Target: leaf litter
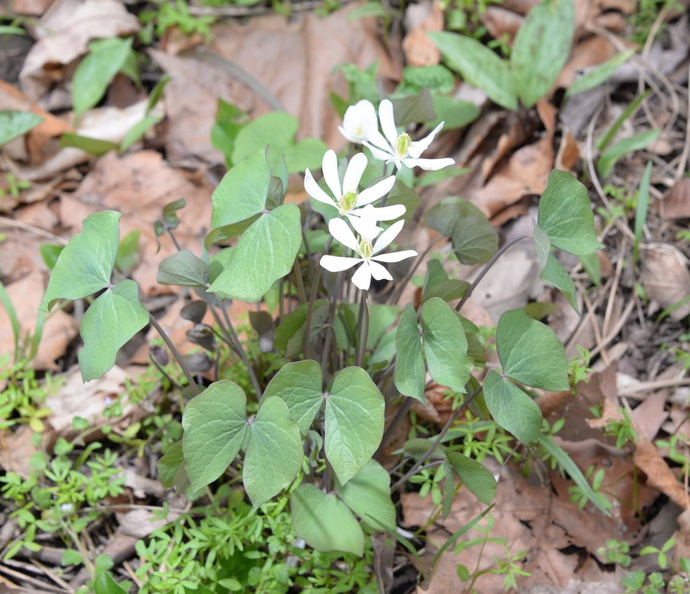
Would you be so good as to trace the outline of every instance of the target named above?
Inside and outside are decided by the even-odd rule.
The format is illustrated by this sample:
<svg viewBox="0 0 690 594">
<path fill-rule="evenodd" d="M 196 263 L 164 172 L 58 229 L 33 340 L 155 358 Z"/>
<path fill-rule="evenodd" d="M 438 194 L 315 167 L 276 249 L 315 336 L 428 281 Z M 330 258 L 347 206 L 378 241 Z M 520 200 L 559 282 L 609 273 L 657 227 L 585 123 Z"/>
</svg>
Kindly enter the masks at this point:
<svg viewBox="0 0 690 594">
<path fill-rule="evenodd" d="M 578 30 L 570 59 L 538 115 L 497 110 L 481 92 L 472 95 L 483 112 L 472 125 L 441 138 L 470 172 L 426 191 L 425 201 L 456 194 L 473 201 L 507 237 L 511 222 L 529 224 L 534 197 L 543 191 L 549 171 L 555 166 L 591 175 L 599 188 L 598 227 L 606 247 L 601 285 L 594 284 L 580 263 L 568 262 L 577 282 L 583 320 L 539 284 L 534 250 L 513 250 L 467 305 L 477 323 L 489 324 L 509 302 L 514 308 L 537 300 L 559 308 L 545 319 L 555 328 L 558 324 L 573 356 L 579 344 L 601 355 L 598 371 L 569 391 L 537 399 L 548 421 L 566 420 L 557 440 L 581 469 L 607 470 L 602 488 L 613 503 L 611 518 L 570 501 L 573 480 L 539 464 L 523 477 L 515 463 L 487 459 L 500 481 L 492 515 L 442 556 L 421 592 L 461 591 L 457 565 L 482 572 L 474 584 L 476 592 L 505 592 L 502 575 L 490 571 L 511 554 L 527 576 L 518 578 L 520 592 L 617 592 L 622 569 L 612 569 L 598 549 L 608 537 L 643 547 L 660 506 L 670 516 L 680 552 L 690 550 L 687 480 L 655 439 L 677 435 L 688 441 L 686 368 L 675 368 L 674 349 L 687 352 L 686 322 L 690 290 L 687 266 L 690 242 L 676 237 L 690 217 L 682 160 L 687 134 L 681 99 L 687 99 L 687 19 L 680 18 L 630 62 L 619 67 L 604 85 L 562 100 L 561 96 L 583 72 L 592 70 L 625 49 L 626 18 L 634 9 L 628 0 L 576 2 Z M 158 296 L 155 280 L 158 263 L 175 249 L 165 236 L 160 251 L 151 227 L 165 204 L 184 196 L 192 216 L 184 218 L 178 236 L 183 245 L 203 238 L 221 155 L 208 142 L 220 97 L 257 116 L 269 110 L 267 98 L 191 48 L 168 42 L 148 54 L 172 78 L 160 108 L 167 122 L 123 156 L 113 152 L 96 159 L 81 150 L 57 147 L 57 137 L 69 131 L 118 143 L 147 107 L 135 101 L 122 105 L 109 96 L 79 122 L 53 106 L 65 104 L 73 70 L 91 40 L 136 33 L 141 26 L 124 4 L 109 0 L 22 2 L 14 9 L 40 18 L 30 30 L 35 41 L 24 62 L 18 87 L 0 81 L 0 109 L 27 109 L 45 118 L 30 134 L 3 147 L 2 168 L 33 184 L 0 204 L 10 221 L 0 220 L 0 278 L 6 285 L 25 333 L 36 329 L 36 306 L 25 295 L 36 295 L 47 274 L 37 249 L 45 242 L 59 243 L 78 231 L 85 215 L 109 207 L 123 212 L 122 235 L 141 229 L 140 263 L 132 272 L 153 309 L 163 307 L 165 327 L 181 339 L 190 325 L 178 323 L 183 296 Z M 373 20 L 350 21 L 348 6 L 323 19 L 309 12 L 290 21 L 277 14 L 214 26 L 210 52 L 250 73 L 290 112 L 300 117 L 299 138 L 315 136 L 333 144 L 339 121 L 328 99 L 330 91 L 344 93 L 345 82 L 333 67 L 348 61 L 364 67 L 377 60 L 384 86 L 401 79 L 399 45 L 384 42 Z M 64 386 L 47 398 L 49 442 L 72 435 L 74 417 L 85 417 L 92 429 L 110 423 L 105 411 L 142 368 L 125 361 L 102 379 L 83 386 L 73 366 L 78 311 L 59 311 L 47 320 L 34 368 L 65 371 Z M 635 115 L 624 122 L 617 140 L 665 124 L 664 145 L 622 156 L 607 180 L 596 179 L 594 140 L 602 137 L 636 95 L 638 80 L 652 81 L 654 90 Z M 402 525 L 424 527 L 422 558 L 428 561 L 449 536 L 484 511 L 484 506 L 461 489 L 445 522 L 429 518 L 435 506 L 415 491 L 401 494 Z M 603 181 L 634 194 L 647 159 L 654 160 L 652 180 L 655 202 L 644 229 L 639 270 L 629 265 L 632 233 L 628 215 L 611 222 L 611 207 L 621 200 Z M 440 57 L 424 33 L 444 29 L 438 3 L 408 7 L 409 24 L 402 48 L 408 65 L 437 64 Z M 135 543 L 161 523 L 137 503 L 108 521 L 112 535 L 102 549 L 118 564 L 133 556 Z M 508 0 L 490 8 L 480 18 L 494 38 L 512 39 L 534 0 Z M 27 476 L 35 449 L 29 429 L 0 433 L 0 467 Z M 156 490 L 149 468 L 122 468 L 136 503 L 148 498 L 182 509 L 187 503 Z M 624 418 L 628 410 L 638 435 L 621 450 L 606 428 Z M 450 413 L 446 397 L 430 392 L 426 419 L 442 424 Z M 126 402 L 116 432 L 150 413 L 139 405 Z M 4 310 L 0 310 L 0 353 L 11 351 L 13 341 Z M 383 546 L 376 562 L 390 585 L 395 567 Z M 73 588 L 86 581 L 88 574 L 81 570 L 69 583 Z M 462 266 L 458 278 L 471 278 L 472 270 Z M 140 352 L 133 361 L 143 365 L 148 355 Z M 456 93 L 473 93 L 463 81 Z M 246 309 L 232 313 L 245 320 Z"/>
</svg>

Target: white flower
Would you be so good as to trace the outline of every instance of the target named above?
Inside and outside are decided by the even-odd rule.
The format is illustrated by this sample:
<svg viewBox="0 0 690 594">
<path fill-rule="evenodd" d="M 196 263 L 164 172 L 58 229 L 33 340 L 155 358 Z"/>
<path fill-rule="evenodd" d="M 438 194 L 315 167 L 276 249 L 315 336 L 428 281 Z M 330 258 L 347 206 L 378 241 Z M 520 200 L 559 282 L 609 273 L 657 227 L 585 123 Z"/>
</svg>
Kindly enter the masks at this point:
<svg viewBox="0 0 690 594">
<path fill-rule="evenodd" d="M 392 225 L 386 230 L 372 243 L 374 239 L 371 235 L 362 237 L 358 240 L 349 227 L 342 219 L 332 219 L 329 223 L 329 230 L 332 236 L 345 246 L 356 252 L 359 257 L 346 257 L 326 255 L 322 256 L 320 263 L 322 267 L 331 272 L 340 272 L 361 264 L 352 277 L 352 282 L 361 290 L 368 290 L 370 286 L 372 277 L 377 280 L 394 280 L 389 272 L 378 262 L 385 262 L 389 263 L 398 262 L 417 255 L 417 251 L 409 250 L 378 255 L 383 250 L 395 239 L 402 229 L 404 222 L 400 220 Z"/>
<path fill-rule="evenodd" d="M 325 181 L 332 194 L 330 197 L 317 183 L 309 170 L 305 171 L 305 188 L 308 194 L 314 199 L 337 209 L 340 216 L 346 217 L 355 227 L 355 220 L 361 225 L 368 224 L 368 228 L 382 230 L 376 226 L 376 221 L 384 221 L 393 220 L 403 215 L 406 209 L 404 205 L 394 205 L 383 207 L 375 207 L 370 204 L 386 195 L 390 191 L 395 182 L 395 176 L 390 176 L 368 188 L 361 191 L 357 191 L 361 178 L 367 165 L 367 157 L 362 153 L 356 154 L 350 161 L 347 167 L 342 184 L 338 170 L 338 162 L 337 155 L 332 149 L 325 153 L 322 163 L 322 168 Z"/>
<path fill-rule="evenodd" d="M 379 108 L 379 118 L 384 135 L 379 132 L 375 114 L 368 113 L 369 120 L 361 125 L 365 138 L 363 144 L 371 150 L 375 158 L 383 160 L 387 163 L 393 162 L 399 170 L 404 165 L 410 168 L 417 166 L 426 170 L 438 170 L 454 164 L 454 160 L 450 158 L 434 159 L 423 159 L 419 157 L 427 149 L 444 124 L 442 121 L 431 133 L 421 140 L 413 141 L 407 133 L 398 134 L 394 118 L 392 103 L 388 99 L 381 101 Z M 361 114 L 365 114 L 362 109 Z"/>
<path fill-rule="evenodd" d="M 343 120 L 343 126 L 339 127 L 340 132 L 351 142 L 356 144 L 360 144 L 367 139 L 365 128 L 373 122 L 374 128 L 377 128 L 376 112 L 373 104 L 367 100 L 362 100 L 347 108 Z"/>
</svg>

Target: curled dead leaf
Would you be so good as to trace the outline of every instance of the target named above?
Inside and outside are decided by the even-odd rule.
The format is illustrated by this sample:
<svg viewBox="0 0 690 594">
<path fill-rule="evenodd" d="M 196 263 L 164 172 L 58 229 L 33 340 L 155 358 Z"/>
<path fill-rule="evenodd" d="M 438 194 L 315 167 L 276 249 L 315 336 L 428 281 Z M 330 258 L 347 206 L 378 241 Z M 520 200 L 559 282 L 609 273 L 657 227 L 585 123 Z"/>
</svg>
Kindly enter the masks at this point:
<svg viewBox="0 0 690 594">
<path fill-rule="evenodd" d="M 640 280 L 649 298 L 657 302 L 664 309 L 675 307 L 669 314 L 671 318 L 677 321 L 681 320 L 690 314 L 690 302 L 681 303 L 690 295 L 690 273 L 687 267 L 687 260 L 681 251 L 671 244 L 657 242 L 640 247 L 642 273 Z"/>
<path fill-rule="evenodd" d="M 636 449 L 632 459 L 635 465 L 647 475 L 647 484 L 662 492 L 682 508 L 687 509 L 690 505 L 690 497 L 653 444 L 639 432 L 635 444 Z"/>
</svg>

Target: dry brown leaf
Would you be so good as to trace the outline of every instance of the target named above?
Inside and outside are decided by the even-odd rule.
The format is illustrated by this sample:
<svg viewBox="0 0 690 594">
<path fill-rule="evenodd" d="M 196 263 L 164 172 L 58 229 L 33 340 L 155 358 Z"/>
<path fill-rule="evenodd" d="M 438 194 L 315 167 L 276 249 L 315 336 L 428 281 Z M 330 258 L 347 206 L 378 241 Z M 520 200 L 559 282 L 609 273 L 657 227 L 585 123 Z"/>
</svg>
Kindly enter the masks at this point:
<svg viewBox="0 0 690 594">
<path fill-rule="evenodd" d="M 665 219 L 675 219 L 690 218 L 690 179 L 684 177 L 677 180 L 664 197 L 658 204 L 661 216 Z"/>
<path fill-rule="evenodd" d="M 34 432 L 26 425 L 22 425 L 15 432 L 0 430 L 0 467 L 7 472 L 11 471 L 17 473 L 25 479 L 29 477 L 32 469 L 29 463 L 32 456 L 37 450 L 33 443 Z"/>
<path fill-rule="evenodd" d="M 338 120 L 329 98 L 331 90 L 345 95 L 347 87 L 341 74 L 333 71 L 336 66 L 350 61 L 363 68 L 379 61 L 379 74 L 385 78 L 399 79 L 399 71 L 394 69 L 378 36 L 376 21 L 371 18 L 349 20 L 348 16 L 357 5 L 353 4 L 322 18 L 310 13 L 295 15 L 290 19 L 276 14 L 253 18 L 247 23 L 225 23 L 214 27 L 211 51 L 237 65 L 268 88 L 280 100 L 286 111 L 298 117 L 300 122 L 299 137 L 318 137 L 335 150 L 347 143 L 337 130 Z M 237 79 L 216 66 L 197 57 L 174 56 L 158 51 L 150 51 L 152 56 L 173 79 L 165 88 L 166 108 L 170 120 L 166 154 L 171 159 L 199 158 L 212 162 L 222 162 L 222 156 L 210 146 L 209 140 L 217 109 L 217 99 L 221 97 L 255 116 L 270 110 L 264 102 Z"/>
<path fill-rule="evenodd" d="M 636 450 L 633 456 L 633 461 L 637 467 L 647 475 L 647 484 L 657 489 L 663 493 L 682 508 L 687 509 L 690 504 L 690 500 L 684 488 L 670 469 L 668 465 L 651 442 L 638 432 L 637 438 L 635 444 Z"/>
<path fill-rule="evenodd" d="M 508 44 L 512 43 L 517 32 L 524 20 L 522 16 L 510 10 L 507 10 L 502 6 L 489 5 L 486 9 L 480 16 L 480 20 L 487 29 L 493 38 L 500 39 L 506 36 Z"/>
<path fill-rule="evenodd" d="M 422 10 L 428 12 L 418 26 L 410 29 L 403 41 L 402 46 L 408 66 L 421 66 L 437 65 L 441 58 L 440 52 L 436 46 L 426 34 L 428 32 L 438 32 L 443 30 L 443 10 L 439 2 L 435 1 L 430 5 L 425 3 L 409 6 L 408 14 L 414 10 Z"/>
<path fill-rule="evenodd" d="M 12 0 L 11 5 L 13 14 L 20 15 L 39 17 L 50 7 L 54 0 Z"/>
<path fill-rule="evenodd" d="M 664 309 L 673 306 L 690 295 L 690 273 L 687 267 L 687 260 L 681 251 L 673 245 L 659 242 L 642 246 L 640 251 L 642 270 L 640 281 L 650 299 L 656 301 Z M 690 314 L 690 303 L 686 302 L 675 309 L 669 314 L 671 318 L 677 321 L 681 320 Z"/>
<path fill-rule="evenodd" d="M 632 412 L 631 417 L 634 423 L 635 429 L 639 432 L 649 441 L 654 440 L 657 436 L 660 429 L 668 417 L 665 407 L 668 394 L 664 389 L 653 394 L 640 403 Z"/>
<path fill-rule="evenodd" d="M 53 370 L 58 369 L 54 361 L 63 355 L 67 346 L 78 333 L 78 323 L 70 316 L 62 311 L 56 311 L 46 319 L 42 337 L 36 357 L 31 364 L 34 369 L 40 370 L 49 369 Z M 40 271 L 36 270 L 24 278 L 8 286 L 7 292 L 13 305 L 20 324 L 20 331 L 23 338 L 35 332 L 39 306 L 42 299 L 44 288 L 44 277 Z M 0 356 L 7 353 L 12 353 L 14 337 L 5 309 L 0 306 Z"/>
<path fill-rule="evenodd" d="M 580 160 L 580 152 L 579 147 L 573 134 L 567 128 L 564 133 L 557 153 L 554 168 L 566 171 L 572 171 L 574 167 Z"/>
<path fill-rule="evenodd" d="M 182 513 L 171 509 L 165 518 L 160 518 L 160 514 L 147 509 L 141 509 L 134 509 L 126 513 L 118 513 L 116 516 L 123 534 L 140 539 L 145 538 L 155 531 L 164 527 L 170 523 L 175 521 Z"/>
<path fill-rule="evenodd" d="M 29 98 L 39 100 L 55 81 L 60 81 L 63 75 L 61 66 L 65 66 L 86 52 L 88 41 L 99 38 L 107 38 L 136 33 L 140 27 L 138 19 L 127 11 L 123 3 L 116 0 L 86 0 L 82 3 L 71 0 L 57 0 L 40 21 L 35 32 L 39 39 L 27 56 L 20 75 L 21 88 Z"/>
</svg>

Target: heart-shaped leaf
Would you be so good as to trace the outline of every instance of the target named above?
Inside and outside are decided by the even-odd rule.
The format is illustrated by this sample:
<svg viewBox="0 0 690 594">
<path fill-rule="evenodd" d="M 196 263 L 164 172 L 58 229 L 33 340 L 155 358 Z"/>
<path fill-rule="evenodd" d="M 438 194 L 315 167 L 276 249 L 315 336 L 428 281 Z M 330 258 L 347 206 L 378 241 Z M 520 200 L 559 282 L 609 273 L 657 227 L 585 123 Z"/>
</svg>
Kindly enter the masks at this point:
<svg viewBox="0 0 690 594">
<path fill-rule="evenodd" d="M 394 379 L 395 385 L 401 394 L 412 397 L 424 402 L 424 393 L 426 374 L 422 353 L 422 349 L 420 331 L 417 320 L 417 315 L 412 304 L 408 304 L 403 311 L 399 323 L 396 333 L 396 349 L 397 355 L 395 364 Z"/>
<path fill-rule="evenodd" d="M 481 463 L 458 452 L 447 451 L 446 456 L 452 468 L 470 491 L 483 503 L 490 504 L 495 495 L 497 485 L 496 480 L 491 472 L 484 467 Z"/>
<path fill-rule="evenodd" d="M 549 254 L 547 260 L 546 265 L 543 270 L 540 278 L 544 281 L 551 284 L 559 290 L 572 306 L 576 313 L 580 314 L 576 296 L 576 288 L 571 278 L 561 263 L 557 260 L 553 254 Z"/>
<path fill-rule="evenodd" d="M 137 284 L 131 280 L 123 280 L 114 287 L 106 291 L 97 298 L 87 310 L 81 322 L 80 333 L 84 341 L 84 347 L 79 353 L 78 357 L 83 379 L 87 381 L 100 377 L 114 365 L 118 350 L 150 321 L 148 310 L 139 302 Z"/>
<path fill-rule="evenodd" d="M 164 259 L 160 264 L 157 277 L 157 281 L 162 284 L 196 287 L 206 287 L 209 279 L 209 266 L 203 261 L 188 250 L 182 250 Z"/>
<path fill-rule="evenodd" d="M 336 484 L 336 491 L 345 503 L 365 522 L 375 530 L 379 530 L 384 527 L 391 531 L 396 531 L 396 509 L 391 499 L 390 488 L 390 474 L 379 463 L 372 459 L 345 485 Z"/>
<path fill-rule="evenodd" d="M 82 232 L 74 236 L 60 254 L 53 269 L 47 289 L 40 307 L 42 311 L 49 311 L 59 298 L 75 300 L 86 297 L 108 286 L 117 254 L 119 238 L 118 222 L 121 214 L 113 211 L 105 211 L 88 215 L 83 221 Z"/>
<path fill-rule="evenodd" d="M 528 444 L 536 441 L 539 435 L 542 421 L 542 414 L 537 404 L 518 387 L 507 379 L 499 375 L 496 371 L 491 370 L 485 379 L 483 386 L 484 399 L 488 409 L 497 424 L 511 433 L 522 442 Z"/>
</svg>

